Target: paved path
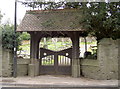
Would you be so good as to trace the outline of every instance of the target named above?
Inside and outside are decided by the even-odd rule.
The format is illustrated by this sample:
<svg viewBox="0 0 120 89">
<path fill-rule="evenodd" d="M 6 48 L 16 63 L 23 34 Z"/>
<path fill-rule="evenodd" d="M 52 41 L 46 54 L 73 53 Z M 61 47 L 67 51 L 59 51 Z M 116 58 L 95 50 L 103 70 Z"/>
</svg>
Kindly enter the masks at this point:
<svg viewBox="0 0 120 89">
<path fill-rule="evenodd" d="M 9 78 L 2 78 L 2 81 L 0 81 L 1 84 L 3 84 L 3 86 L 15 86 L 20 87 L 18 86 L 29 87 L 27 86 L 32 87 L 117 87 L 118 85 L 118 80 L 96 80 L 85 78 L 74 78 L 67 76 L 57 76 L 43 75 L 45 76 L 31 77 L 25 77 Z"/>
</svg>

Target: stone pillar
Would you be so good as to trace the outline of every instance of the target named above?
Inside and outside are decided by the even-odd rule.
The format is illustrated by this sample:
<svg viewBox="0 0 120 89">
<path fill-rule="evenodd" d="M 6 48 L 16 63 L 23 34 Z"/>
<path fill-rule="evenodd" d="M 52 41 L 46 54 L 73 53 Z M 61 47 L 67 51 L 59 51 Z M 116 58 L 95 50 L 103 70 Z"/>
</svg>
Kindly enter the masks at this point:
<svg viewBox="0 0 120 89">
<path fill-rule="evenodd" d="M 100 76 L 100 79 L 106 79 L 104 80 L 109 79 L 118 79 L 118 54 L 119 56 L 118 47 L 119 47 L 118 40 L 113 40 L 110 38 L 105 38 L 101 40 L 100 40 L 98 44 L 98 54 L 97 55 L 99 63 L 100 70 L 100 74 L 97 75 Z"/>
<path fill-rule="evenodd" d="M 118 80 L 120 81 L 120 70 L 119 72 L 120 64 L 120 39 L 118 39 Z M 120 87 L 120 83 L 119 81 L 118 83 L 118 87 Z"/>
<path fill-rule="evenodd" d="M 1 35 L 2 31 L 1 29 L 0 32 L 0 76 L 2 76 L 2 33 Z M 3 79 L 1 78 L 0 78 L 1 80 Z"/>
<path fill-rule="evenodd" d="M 73 46 L 72 53 L 72 76 L 75 77 L 80 77 L 80 66 L 79 53 L 80 53 L 79 48 L 79 33 L 77 32 L 73 32 L 73 36 L 71 38 Z"/>
<path fill-rule="evenodd" d="M 36 34 L 35 32 L 30 34 L 31 36 L 30 49 L 30 55 L 31 63 L 29 65 L 29 76 L 35 76 L 39 75 L 39 59 L 38 61 L 39 57 L 39 40 L 40 40 L 37 33 Z"/>
<path fill-rule="evenodd" d="M 0 58 L 1 62 L 1 64 L 4 64 L 2 65 L 1 65 L 1 69 L 2 75 L 0 76 L 7 77 L 11 77 L 12 75 L 12 69 L 13 71 L 12 66 L 13 55 L 11 50 L 5 49 L 4 48 L 0 51 L 2 51 L 2 57 Z"/>
</svg>

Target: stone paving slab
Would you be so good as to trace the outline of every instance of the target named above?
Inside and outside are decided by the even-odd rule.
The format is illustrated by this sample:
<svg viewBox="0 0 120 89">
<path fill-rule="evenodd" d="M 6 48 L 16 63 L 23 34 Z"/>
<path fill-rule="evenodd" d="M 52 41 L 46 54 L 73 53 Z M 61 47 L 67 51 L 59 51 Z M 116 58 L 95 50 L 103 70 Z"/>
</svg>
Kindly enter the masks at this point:
<svg viewBox="0 0 120 89">
<path fill-rule="evenodd" d="M 80 77 L 82 78 L 74 78 L 67 76 L 57 76 L 43 75 L 45 76 L 30 77 L 26 76 L 28 77 L 19 77 L 15 78 L 9 77 L 10 78 L 5 77 L 7 78 L 2 78 L 2 81 L 0 81 L 0 84 L 2 84 L 2 86 L 12 86 L 29 87 L 27 86 L 32 87 L 64 87 L 62 88 L 71 87 L 75 88 L 82 87 L 112 87 L 110 88 L 114 87 L 118 87 L 118 80 L 96 80 Z"/>
</svg>

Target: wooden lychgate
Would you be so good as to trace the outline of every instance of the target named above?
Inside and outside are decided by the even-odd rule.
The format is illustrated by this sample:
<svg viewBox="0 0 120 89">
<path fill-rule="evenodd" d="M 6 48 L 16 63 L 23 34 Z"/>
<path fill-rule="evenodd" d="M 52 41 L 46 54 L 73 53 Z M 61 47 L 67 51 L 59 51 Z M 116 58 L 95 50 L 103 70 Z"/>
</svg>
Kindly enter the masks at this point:
<svg viewBox="0 0 120 89">
<path fill-rule="evenodd" d="M 57 74 L 64 75 L 71 75 L 71 67 L 72 59 L 71 61 L 72 57 L 72 48 L 69 48 L 64 50 L 58 51 L 54 51 L 43 48 L 40 48 L 40 74 L 55 74 L 59 75 Z"/>
</svg>

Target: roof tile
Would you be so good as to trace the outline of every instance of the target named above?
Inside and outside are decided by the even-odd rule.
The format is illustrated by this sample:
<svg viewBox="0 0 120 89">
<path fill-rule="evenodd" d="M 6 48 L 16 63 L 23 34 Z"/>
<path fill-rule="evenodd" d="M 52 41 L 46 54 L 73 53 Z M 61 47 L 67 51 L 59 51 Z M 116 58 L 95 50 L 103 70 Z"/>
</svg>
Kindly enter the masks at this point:
<svg viewBox="0 0 120 89">
<path fill-rule="evenodd" d="M 63 9 L 61 10 L 44 10 L 42 11 L 40 10 L 26 11 L 26 13 L 22 21 L 19 26 L 18 25 L 17 31 L 83 31 L 83 29 L 81 29 L 80 22 L 79 24 L 81 17 L 82 19 L 81 10 L 73 9 Z"/>
</svg>

